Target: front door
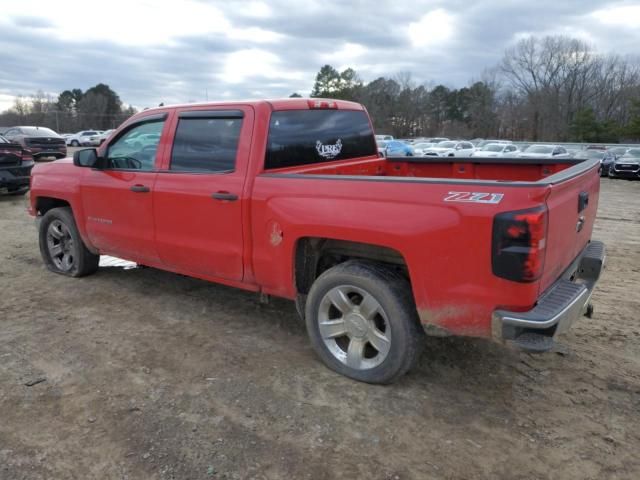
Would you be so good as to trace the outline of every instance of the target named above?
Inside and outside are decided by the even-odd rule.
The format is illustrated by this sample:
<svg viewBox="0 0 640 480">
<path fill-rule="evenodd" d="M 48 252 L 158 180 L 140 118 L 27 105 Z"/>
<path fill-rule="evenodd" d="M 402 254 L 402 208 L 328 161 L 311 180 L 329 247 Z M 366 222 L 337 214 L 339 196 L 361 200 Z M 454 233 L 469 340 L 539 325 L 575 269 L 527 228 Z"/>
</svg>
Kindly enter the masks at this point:
<svg viewBox="0 0 640 480">
<path fill-rule="evenodd" d="M 162 152 L 159 140 L 165 124 L 165 114 L 144 117 L 126 128 L 110 141 L 104 151 L 105 159 L 103 168 L 87 170 L 81 183 L 83 206 L 87 233 L 91 243 L 103 253 L 110 254 L 139 262 L 158 263 L 158 256 L 154 241 L 154 227 L 152 193 L 156 182 L 157 170 Z"/>
<path fill-rule="evenodd" d="M 181 272 L 240 281 L 243 276 L 243 254 L 242 211 L 248 200 L 242 197 L 251 143 L 253 112 L 251 108 L 243 106 L 238 108 L 228 107 L 221 109 L 186 109 L 176 112 L 171 149 L 166 164 L 158 174 L 153 194 L 156 242 L 160 259 L 170 268 Z"/>
</svg>

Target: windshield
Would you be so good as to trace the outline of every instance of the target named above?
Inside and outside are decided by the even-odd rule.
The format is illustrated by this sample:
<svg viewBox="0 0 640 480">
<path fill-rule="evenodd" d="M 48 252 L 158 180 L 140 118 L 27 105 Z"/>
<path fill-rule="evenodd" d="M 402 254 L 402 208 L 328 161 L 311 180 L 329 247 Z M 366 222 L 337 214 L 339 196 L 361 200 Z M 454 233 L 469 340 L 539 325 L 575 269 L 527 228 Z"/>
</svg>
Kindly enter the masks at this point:
<svg viewBox="0 0 640 480">
<path fill-rule="evenodd" d="M 613 153 L 615 155 L 622 155 L 627 152 L 627 147 L 614 147 L 609 149 L 609 152 Z"/>
<path fill-rule="evenodd" d="M 639 158 L 640 156 L 640 148 L 630 148 L 623 157 L 628 158 Z"/>
<path fill-rule="evenodd" d="M 502 152 L 505 147 L 505 145 L 499 144 L 488 144 L 482 147 L 482 151 L 498 152 Z"/>
<path fill-rule="evenodd" d="M 437 148 L 454 148 L 456 144 L 456 142 L 450 141 L 444 141 L 437 144 Z"/>
<path fill-rule="evenodd" d="M 601 159 L 605 156 L 605 152 L 596 150 L 584 150 L 586 151 L 581 151 L 576 153 L 574 157 L 574 158 L 579 159 Z"/>
<path fill-rule="evenodd" d="M 53 131 L 47 128 L 41 127 L 22 127 L 21 130 L 25 135 L 33 137 L 45 137 L 52 136 L 57 137 L 58 135 Z"/>
<path fill-rule="evenodd" d="M 549 146 L 544 146 L 534 145 L 529 147 L 524 151 L 527 153 L 545 154 L 549 154 L 553 152 L 553 147 Z"/>
</svg>

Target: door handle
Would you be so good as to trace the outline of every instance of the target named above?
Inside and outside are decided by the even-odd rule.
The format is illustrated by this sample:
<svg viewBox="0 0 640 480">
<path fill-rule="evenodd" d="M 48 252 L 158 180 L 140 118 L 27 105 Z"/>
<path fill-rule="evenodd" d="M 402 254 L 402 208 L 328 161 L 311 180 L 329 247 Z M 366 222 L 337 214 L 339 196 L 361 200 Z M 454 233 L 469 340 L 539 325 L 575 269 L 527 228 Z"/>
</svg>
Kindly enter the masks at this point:
<svg viewBox="0 0 640 480">
<path fill-rule="evenodd" d="M 139 193 L 143 193 L 150 192 L 150 188 L 144 185 L 138 184 L 131 186 L 130 189 L 133 192 Z"/>
<path fill-rule="evenodd" d="M 238 195 L 227 192 L 216 192 L 211 195 L 214 199 L 218 200 L 235 201 L 238 199 Z"/>
</svg>

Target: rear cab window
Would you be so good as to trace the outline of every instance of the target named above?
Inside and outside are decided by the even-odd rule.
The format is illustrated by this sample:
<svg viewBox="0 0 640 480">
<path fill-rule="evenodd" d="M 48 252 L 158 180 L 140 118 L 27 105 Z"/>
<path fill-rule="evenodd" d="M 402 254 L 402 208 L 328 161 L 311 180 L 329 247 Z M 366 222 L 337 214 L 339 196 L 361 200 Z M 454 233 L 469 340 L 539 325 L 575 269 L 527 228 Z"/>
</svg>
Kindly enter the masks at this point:
<svg viewBox="0 0 640 480">
<path fill-rule="evenodd" d="M 276 111 L 271 114 L 265 162 L 265 170 L 271 170 L 297 166 L 318 164 L 327 162 L 373 156 L 378 156 L 378 151 L 373 132 L 366 112 L 362 110 L 338 110 L 334 109 L 318 110 L 308 110 L 292 110 Z"/>
</svg>

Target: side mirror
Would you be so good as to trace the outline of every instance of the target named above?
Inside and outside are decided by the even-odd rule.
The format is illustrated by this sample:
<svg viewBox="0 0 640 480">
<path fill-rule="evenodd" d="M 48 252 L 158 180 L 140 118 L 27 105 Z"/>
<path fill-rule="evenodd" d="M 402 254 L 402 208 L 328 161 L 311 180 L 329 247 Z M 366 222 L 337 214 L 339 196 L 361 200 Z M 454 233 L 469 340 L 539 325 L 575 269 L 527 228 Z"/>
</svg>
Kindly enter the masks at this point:
<svg viewBox="0 0 640 480">
<path fill-rule="evenodd" d="M 99 165 L 99 159 L 96 148 L 88 148 L 74 152 L 73 159 L 74 165 L 81 167 L 97 168 Z"/>
</svg>

